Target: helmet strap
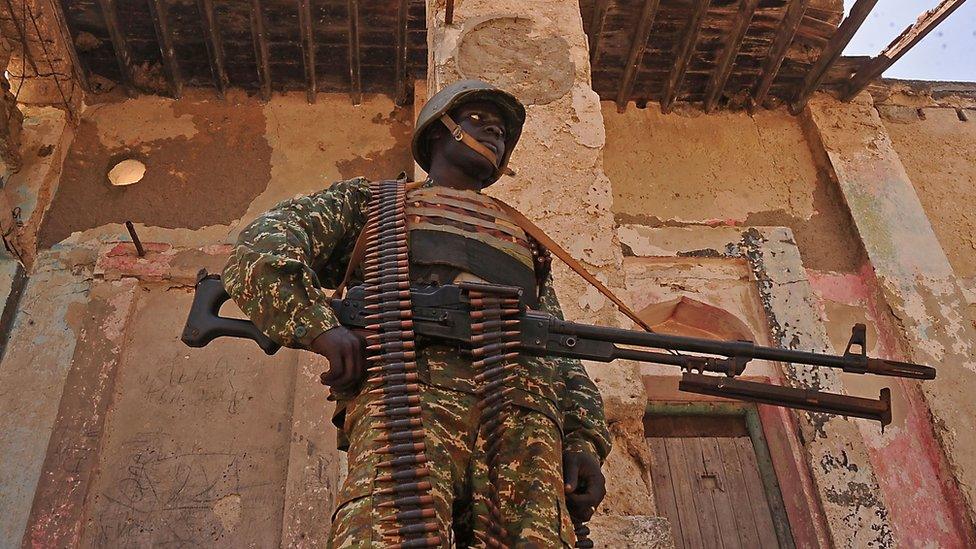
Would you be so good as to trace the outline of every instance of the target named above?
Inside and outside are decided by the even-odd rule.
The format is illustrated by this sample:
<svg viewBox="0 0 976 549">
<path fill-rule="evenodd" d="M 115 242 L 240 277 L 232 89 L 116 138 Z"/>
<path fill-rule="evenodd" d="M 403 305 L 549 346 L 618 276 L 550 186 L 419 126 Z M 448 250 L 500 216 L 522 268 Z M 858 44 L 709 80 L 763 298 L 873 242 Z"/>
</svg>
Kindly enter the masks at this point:
<svg viewBox="0 0 976 549">
<path fill-rule="evenodd" d="M 499 160 L 493 152 L 462 129 L 447 113 L 440 117 L 440 121 L 447 127 L 454 139 L 462 143 L 488 160 L 498 169 L 499 165 Z M 502 172 L 507 175 L 514 175 L 513 171 L 506 167 Z"/>
</svg>

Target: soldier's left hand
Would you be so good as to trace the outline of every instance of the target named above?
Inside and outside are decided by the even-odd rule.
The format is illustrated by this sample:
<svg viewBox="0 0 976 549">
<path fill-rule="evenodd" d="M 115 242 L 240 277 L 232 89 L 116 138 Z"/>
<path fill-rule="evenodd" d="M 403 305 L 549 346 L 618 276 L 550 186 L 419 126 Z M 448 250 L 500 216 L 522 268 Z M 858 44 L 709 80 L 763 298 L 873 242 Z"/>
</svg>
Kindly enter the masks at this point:
<svg viewBox="0 0 976 549">
<path fill-rule="evenodd" d="M 598 504 L 602 501 L 606 493 L 604 477 L 599 459 L 592 454 L 579 452 L 565 452 L 563 456 L 563 467 L 567 506 L 570 514 L 576 521 L 585 522 L 589 520 Z"/>
</svg>

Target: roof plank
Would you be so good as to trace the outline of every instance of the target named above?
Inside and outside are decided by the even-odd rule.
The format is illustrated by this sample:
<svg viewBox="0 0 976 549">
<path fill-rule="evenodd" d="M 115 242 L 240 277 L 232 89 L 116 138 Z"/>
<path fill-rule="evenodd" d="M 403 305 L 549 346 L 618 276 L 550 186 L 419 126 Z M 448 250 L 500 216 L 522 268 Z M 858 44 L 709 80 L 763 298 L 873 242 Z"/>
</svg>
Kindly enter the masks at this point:
<svg viewBox="0 0 976 549">
<path fill-rule="evenodd" d="M 885 48 L 878 56 L 873 58 L 861 67 L 852 78 L 842 98 L 848 101 L 858 94 L 871 82 L 896 62 L 958 8 L 964 4 L 966 0 L 943 0 L 938 6 L 920 15 L 916 22 L 908 27 Z"/>
<path fill-rule="evenodd" d="M 804 108 L 810 97 L 823 81 L 828 71 L 840 56 L 847 45 L 873 9 L 879 0 L 857 0 L 846 17 L 823 49 L 817 61 L 811 66 L 796 93 L 790 108 L 793 113 L 798 113 Z"/>
<path fill-rule="evenodd" d="M 589 44 L 589 55 L 591 67 L 597 63 L 599 53 L 600 43 L 604 29 L 607 14 L 609 6 L 609 0 L 596 0 L 594 3 L 593 12 L 587 34 Z"/>
<path fill-rule="evenodd" d="M 266 34 L 264 17 L 261 0 L 251 0 L 251 10 L 250 14 L 252 43 L 254 43 L 255 57 L 262 99 L 266 101 L 270 100 L 272 93 L 272 79 L 269 61 L 269 48 Z"/>
<path fill-rule="evenodd" d="M 119 25 L 116 0 L 98 0 L 98 4 L 101 10 L 103 19 L 110 37 L 117 62 L 123 81 L 123 85 L 129 95 L 135 94 L 134 85 L 132 55 L 124 36 Z"/>
<path fill-rule="evenodd" d="M 811 0 L 794 0 L 789 3 L 778 32 L 771 46 L 762 68 L 762 76 L 753 91 L 752 99 L 754 105 L 763 105 L 771 87 L 787 54 Z"/>
<path fill-rule="evenodd" d="M 747 30 L 752 20 L 758 5 L 758 0 L 740 0 L 739 9 L 732 27 L 728 34 L 728 39 L 706 87 L 704 105 L 705 112 L 712 112 L 720 96 L 724 90 Z"/>
<path fill-rule="evenodd" d="M 316 52 L 316 43 L 312 24 L 311 5 L 311 0 L 299 0 L 299 20 L 301 39 L 301 45 L 306 83 L 306 89 L 307 101 L 311 104 L 315 103 L 317 92 L 317 82 L 315 56 Z"/>
<path fill-rule="evenodd" d="M 398 5 L 396 28 L 395 73 L 395 91 L 394 100 L 396 105 L 400 106 L 405 105 L 408 97 L 408 84 L 407 80 L 408 66 L 408 51 L 407 36 L 409 0 L 399 0 Z"/>
<path fill-rule="evenodd" d="M 167 7 L 162 0 L 149 0 L 149 9 L 156 34 L 160 52 L 171 94 L 174 98 L 179 99 L 182 95 L 183 81 L 179 65 L 175 57 L 172 33 L 169 26 Z"/>
<path fill-rule="evenodd" d="M 664 88 L 661 99 L 661 108 L 664 113 L 670 113 L 679 92 L 689 64 L 697 43 L 703 21 L 708 10 L 710 0 L 696 0 L 693 10 L 685 28 L 675 56 L 675 60 Z"/>
<path fill-rule="evenodd" d="M 361 68 L 359 14 L 359 0 L 348 0 L 348 23 L 349 29 L 348 33 L 349 47 L 350 94 L 353 105 L 359 105 L 362 101 L 362 89 Z"/>
<path fill-rule="evenodd" d="M 638 68 L 641 64 L 653 24 L 660 4 L 660 0 L 644 0 L 642 10 L 634 31 L 622 80 L 616 98 L 616 104 L 619 111 L 623 111 L 633 91 Z"/>
<path fill-rule="evenodd" d="M 229 84 L 224 58 L 224 54 L 213 5 L 213 0 L 197 0 L 198 9 L 201 16 L 201 22 L 204 35 L 204 41 L 206 45 L 213 78 L 219 96 L 223 97 Z"/>
</svg>

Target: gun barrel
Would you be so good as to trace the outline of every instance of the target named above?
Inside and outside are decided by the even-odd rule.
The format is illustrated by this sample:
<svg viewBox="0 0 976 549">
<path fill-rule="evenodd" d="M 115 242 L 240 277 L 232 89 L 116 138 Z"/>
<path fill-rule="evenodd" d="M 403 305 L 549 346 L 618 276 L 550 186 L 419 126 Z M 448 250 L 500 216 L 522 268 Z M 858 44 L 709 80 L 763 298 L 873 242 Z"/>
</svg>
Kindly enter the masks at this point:
<svg viewBox="0 0 976 549">
<path fill-rule="evenodd" d="M 550 323 L 550 332 L 624 345 L 630 345 L 722 356 L 748 360 L 757 359 L 835 368 L 853 373 L 870 374 L 919 379 L 935 379 L 936 372 L 934 368 L 916 364 L 871 358 L 855 354 L 834 355 L 812 352 L 760 346 L 748 341 L 724 341 L 597 326 L 552 319 Z"/>
</svg>

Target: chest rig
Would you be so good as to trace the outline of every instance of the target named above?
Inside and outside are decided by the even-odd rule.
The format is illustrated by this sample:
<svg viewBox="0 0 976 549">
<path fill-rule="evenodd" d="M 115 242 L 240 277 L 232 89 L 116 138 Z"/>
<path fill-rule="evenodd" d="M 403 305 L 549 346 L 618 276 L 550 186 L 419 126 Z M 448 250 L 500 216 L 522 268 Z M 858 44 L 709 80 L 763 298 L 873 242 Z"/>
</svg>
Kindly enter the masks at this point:
<svg viewBox="0 0 976 549">
<path fill-rule="evenodd" d="M 425 432 L 421 416 L 421 400 L 410 289 L 411 279 L 424 283 L 458 283 L 471 303 L 471 353 L 481 412 L 480 432 L 485 441 L 489 481 L 488 515 L 474 517 L 483 527 L 476 529 L 486 547 L 509 547 L 501 520 L 497 482 L 499 467 L 497 456 L 505 429 L 506 409 L 511 403 L 507 384 L 517 377 L 520 306 L 527 288 L 534 303 L 537 291 L 536 264 L 543 264 L 548 255 L 516 225 L 505 221 L 505 214 L 485 196 L 440 188 L 419 189 L 402 180 L 371 183 L 368 219 L 352 257 L 362 257 L 367 318 L 374 323 L 368 326 L 366 391 L 379 396 L 372 417 L 381 433 L 375 451 L 385 457 L 377 467 L 373 496 L 378 499 L 377 508 L 388 510 L 381 519 L 388 547 L 400 549 L 442 546 L 448 533 L 438 531 L 427 464 Z"/>
</svg>

